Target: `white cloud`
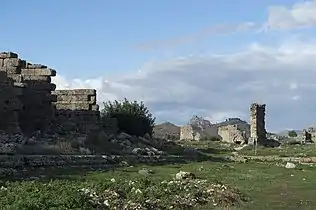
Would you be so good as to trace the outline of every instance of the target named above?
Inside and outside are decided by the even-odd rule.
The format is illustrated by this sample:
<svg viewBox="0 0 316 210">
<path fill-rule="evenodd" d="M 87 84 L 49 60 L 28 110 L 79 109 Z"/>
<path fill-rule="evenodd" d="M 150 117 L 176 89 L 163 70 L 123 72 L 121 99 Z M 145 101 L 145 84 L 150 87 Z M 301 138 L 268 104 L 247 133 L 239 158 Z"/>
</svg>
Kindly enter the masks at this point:
<svg viewBox="0 0 316 210">
<path fill-rule="evenodd" d="M 237 111 L 231 111 L 227 110 L 224 112 L 220 111 L 215 113 L 210 113 L 210 117 L 206 117 L 210 122 L 215 123 L 221 122 L 229 118 L 239 117 L 240 118 L 248 120 L 248 118 L 247 114 Z"/>
<path fill-rule="evenodd" d="M 273 6 L 269 8 L 268 15 L 268 19 L 265 26 L 266 29 L 282 29 L 284 30 L 291 29 L 308 27 L 312 27 L 316 26 L 316 0 L 312 0 L 310 1 L 306 1 L 294 4 L 291 8 L 288 8 L 284 6 Z"/>
<path fill-rule="evenodd" d="M 299 128 L 312 124 L 316 116 L 314 104 L 316 103 L 315 92 L 316 82 L 315 78 L 316 70 L 315 56 L 316 52 L 316 43 L 295 43 L 295 45 L 286 43 L 274 48 L 259 45 L 252 45 L 244 51 L 232 54 L 193 56 L 177 58 L 161 62 L 152 62 L 143 66 L 140 71 L 120 77 L 122 75 L 114 75 L 110 78 L 81 79 L 71 80 L 58 75 L 54 80 L 59 89 L 64 88 L 94 88 L 98 90 L 98 98 L 99 102 L 107 100 L 122 99 L 126 97 L 131 100 L 143 100 L 157 118 L 158 121 L 169 121 L 179 124 L 186 123 L 192 115 L 197 115 L 210 118 L 213 122 L 222 120 L 229 117 L 240 117 L 248 121 L 249 104 L 253 102 L 267 103 L 267 127 L 271 130 L 293 127 Z M 308 50 L 304 47 L 308 45 Z"/>
<path fill-rule="evenodd" d="M 288 127 L 301 128 L 315 123 L 316 115 L 314 104 L 316 103 L 315 93 L 316 89 L 316 82 L 314 78 L 316 73 L 316 43 L 311 40 L 303 39 L 304 42 L 286 37 L 279 46 L 264 46 L 259 43 L 251 43 L 245 50 L 235 53 L 225 54 L 195 55 L 180 57 L 163 61 L 151 61 L 146 63 L 134 72 L 122 75 L 115 75 L 105 78 L 101 76 L 93 79 L 68 79 L 60 75 L 53 79 L 59 89 L 86 88 L 92 88 L 97 89 L 99 103 L 108 100 L 119 100 L 125 98 L 144 101 L 159 121 L 170 121 L 177 124 L 185 124 L 192 115 L 202 116 L 214 122 L 218 122 L 230 117 L 240 117 L 248 122 L 249 116 L 249 106 L 252 102 L 267 103 L 267 127 L 271 130 L 284 129 Z M 269 9 L 268 20 L 264 25 L 265 29 L 278 29 L 285 30 L 316 26 L 316 0 L 298 3 L 289 8 L 282 6 L 274 6 Z M 193 35 L 152 43 L 146 47 L 159 47 L 182 44 L 213 35 L 226 34 L 256 30 L 262 23 L 247 22 L 239 24 L 221 25 L 203 30 Z"/>
<path fill-rule="evenodd" d="M 294 4 L 289 7 L 281 5 L 273 5 L 268 8 L 266 20 L 262 22 L 255 22 L 251 20 L 243 22 L 238 23 L 234 22 L 228 23 L 222 23 L 205 28 L 199 30 L 185 35 L 179 35 L 179 36 L 163 40 L 155 40 L 145 43 L 143 43 L 136 47 L 139 50 L 167 49 L 176 47 L 190 43 L 197 42 L 202 40 L 208 38 L 221 35 L 229 35 L 237 33 L 262 32 L 266 32 L 269 30 L 287 30 L 307 28 L 316 27 L 316 0 L 305 0 Z"/>
<path fill-rule="evenodd" d="M 296 95 L 292 97 L 292 100 L 296 100 L 295 101 L 300 99 L 301 97 L 298 95 Z"/>
<path fill-rule="evenodd" d="M 203 40 L 212 36 L 225 35 L 227 35 L 235 33 L 241 33 L 245 32 L 254 31 L 258 29 L 262 25 L 249 21 L 248 22 L 240 23 L 230 23 L 214 25 L 207 28 L 205 28 L 191 34 L 184 35 L 164 40 L 156 40 L 141 44 L 136 48 L 139 50 L 150 50 L 160 48 L 167 48 L 174 47 L 186 44 Z"/>
</svg>

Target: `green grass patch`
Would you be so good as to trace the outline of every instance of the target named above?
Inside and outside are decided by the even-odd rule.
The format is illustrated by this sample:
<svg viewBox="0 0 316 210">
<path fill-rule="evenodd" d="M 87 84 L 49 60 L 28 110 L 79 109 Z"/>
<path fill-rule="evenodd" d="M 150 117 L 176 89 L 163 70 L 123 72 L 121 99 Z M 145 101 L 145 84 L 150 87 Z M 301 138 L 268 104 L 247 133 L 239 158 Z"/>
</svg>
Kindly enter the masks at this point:
<svg viewBox="0 0 316 210">
<path fill-rule="evenodd" d="M 93 209 L 101 209 L 97 202 L 118 207 L 124 206 L 128 209 L 134 209 L 141 205 L 145 209 L 167 209 L 172 206 L 176 209 L 224 209 L 257 209 L 312 209 L 316 204 L 314 197 L 316 191 L 314 187 L 316 183 L 316 168 L 309 166 L 301 166 L 296 169 L 287 169 L 274 163 L 258 163 L 254 162 L 244 163 L 233 163 L 225 164 L 217 162 L 203 162 L 178 165 L 150 166 L 124 167 L 106 171 L 63 170 L 59 169 L 44 171 L 36 171 L 32 176 L 39 177 L 35 180 L 1 181 L 0 198 L 1 209 Z M 181 171 L 187 171 L 195 174 L 197 179 L 190 181 L 174 181 L 175 174 Z M 153 172 L 146 175 L 138 173 L 143 167 Z M 215 194 L 205 194 L 208 190 L 215 189 Z M 220 192 L 222 188 L 228 189 L 221 194 Z"/>
<path fill-rule="evenodd" d="M 301 144 L 295 145 L 290 145 L 284 144 L 286 145 L 282 145 L 279 147 L 273 148 L 263 147 L 259 146 L 257 149 L 256 155 L 260 156 L 264 156 L 275 155 L 283 157 L 315 157 L 316 155 L 316 148 L 314 144 L 310 144 L 300 145 Z M 254 148 L 252 147 L 247 147 L 238 152 L 240 153 L 238 154 L 249 155 L 254 155 Z"/>
</svg>

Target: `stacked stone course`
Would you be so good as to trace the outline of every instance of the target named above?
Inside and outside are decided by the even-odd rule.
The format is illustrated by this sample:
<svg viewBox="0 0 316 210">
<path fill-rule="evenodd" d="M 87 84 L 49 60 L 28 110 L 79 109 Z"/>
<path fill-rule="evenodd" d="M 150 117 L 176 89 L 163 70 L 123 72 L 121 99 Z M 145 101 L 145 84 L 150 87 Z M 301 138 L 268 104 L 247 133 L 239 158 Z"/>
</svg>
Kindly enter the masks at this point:
<svg viewBox="0 0 316 210">
<path fill-rule="evenodd" d="M 92 130 L 95 130 L 99 128 L 99 124 L 98 124 L 100 115 L 99 111 L 99 107 L 96 103 L 96 90 L 90 89 L 77 89 L 73 90 L 57 90 L 53 92 L 57 100 L 54 104 L 56 108 L 56 120 L 58 124 L 64 127 L 69 127 L 69 129 L 76 128 L 78 132 L 83 133 L 87 133 Z"/>
<path fill-rule="evenodd" d="M 2 71 L 0 71 L 0 129 L 10 131 L 8 132 L 13 133 L 20 132 L 19 127 L 18 113 L 21 108 L 22 107 L 20 102 L 17 97 L 22 93 L 17 91 L 21 89 L 14 89 L 13 86 L 13 80 L 8 78 L 6 72 Z"/>
<path fill-rule="evenodd" d="M 80 128 L 79 130 L 86 130 L 98 124 L 99 112 L 96 103 L 96 91 L 91 89 L 75 90 L 65 90 L 55 91 L 56 87 L 51 81 L 51 77 L 56 76 L 56 71 L 41 64 L 33 64 L 19 58 L 16 53 L 8 52 L 0 52 L 0 130 L 15 132 L 31 133 L 38 130 L 45 132 L 50 130 L 56 126 L 56 123 L 75 121 Z"/>
</svg>

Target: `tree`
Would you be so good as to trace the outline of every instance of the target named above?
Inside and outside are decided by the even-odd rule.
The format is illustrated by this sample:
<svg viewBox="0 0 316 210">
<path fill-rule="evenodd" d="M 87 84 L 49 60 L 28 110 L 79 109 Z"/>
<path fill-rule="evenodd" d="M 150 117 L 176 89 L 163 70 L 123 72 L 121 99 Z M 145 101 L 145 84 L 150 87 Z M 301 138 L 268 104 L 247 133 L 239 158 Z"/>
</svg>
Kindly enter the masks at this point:
<svg viewBox="0 0 316 210">
<path fill-rule="evenodd" d="M 288 134 L 289 137 L 297 137 L 297 135 L 296 131 L 292 130 L 293 131 L 289 131 Z"/>
<path fill-rule="evenodd" d="M 151 137 L 153 133 L 153 129 L 155 125 L 155 119 L 144 104 L 143 102 L 138 103 L 137 101 L 131 102 L 126 99 L 120 102 L 116 100 L 113 102 L 107 101 L 109 102 L 104 103 L 104 107 L 101 111 L 101 118 L 116 118 L 118 122 L 118 127 L 119 131 L 124 132 L 131 135 L 142 136 L 148 133 Z"/>
</svg>

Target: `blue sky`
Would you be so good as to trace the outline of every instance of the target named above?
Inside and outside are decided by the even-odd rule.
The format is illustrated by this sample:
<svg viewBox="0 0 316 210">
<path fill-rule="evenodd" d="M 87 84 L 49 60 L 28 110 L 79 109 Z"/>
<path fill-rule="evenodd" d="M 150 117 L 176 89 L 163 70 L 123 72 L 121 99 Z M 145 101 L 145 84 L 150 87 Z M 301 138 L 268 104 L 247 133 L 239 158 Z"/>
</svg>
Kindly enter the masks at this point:
<svg viewBox="0 0 316 210">
<path fill-rule="evenodd" d="M 57 70 L 58 75 L 55 82 L 59 88 L 97 88 L 99 101 L 127 98 L 145 101 L 151 109 L 159 121 L 171 121 L 178 124 L 183 124 L 194 114 L 208 118 L 213 122 L 229 117 L 239 116 L 248 120 L 248 109 L 251 101 L 261 101 L 266 103 L 269 111 L 268 124 L 269 129 L 299 128 L 310 125 L 316 117 L 310 115 L 310 111 L 316 108 L 307 93 L 314 95 L 313 68 L 313 58 L 315 51 L 316 1 L 290 0 L 266 0 L 262 1 L 244 0 L 227 1 L 203 0 L 187 1 L 173 0 L 147 1 L 143 0 L 125 1 L 96 0 L 92 1 L 82 0 L 63 0 L 47 1 L 30 0 L 21 2 L 5 1 L 1 3 L 1 30 L 0 37 L 2 41 L 0 51 L 16 51 L 22 58 L 34 63 L 41 63 Z M 285 113 L 280 114 L 280 110 L 284 110 L 285 105 L 289 112 L 299 113 L 293 117 L 298 120 L 289 120 Z M 220 33 L 218 27 L 225 28 L 226 34 Z M 146 50 L 138 48 L 145 45 L 151 47 Z M 245 73 L 246 68 L 254 70 Z M 203 31 L 209 32 L 201 37 Z M 242 25 L 245 30 L 239 30 Z"/>
<path fill-rule="evenodd" d="M 240 47 L 246 42 L 253 41 L 258 38 L 250 34 L 239 34 L 232 37 L 208 37 L 199 42 L 189 43 L 175 49 L 144 51 L 137 50 L 136 45 L 157 40 L 165 40 L 189 35 L 219 24 L 228 24 L 248 21 L 263 22 L 267 15 L 267 7 L 273 3 L 289 5 L 295 1 L 289 0 L 274 1 L 270 0 L 261 1 L 243 0 L 233 1 L 229 0 L 219 1 L 201 0 L 193 1 L 171 0 L 151 1 L 145 0 L 125 1 L 96 0 L 92 1 L 82 0 L 63 0 L 47 1 L 30 0 L 21 2 L 7 1 L 1 3 L 2 11 L 0 15 L 2 22 L 2 31 L 0 35 L 1 40 L 6 40 L 2 44 L 1 49 L 19 52 L 24 57 L 30 60 L 47 63 L 57 69 L 60 73 L 72 77 L 84 77 L 97 76 L 108 72 L 127 71 L 133 71 L 149 59 L 160 59 L 168 57 L 193 53 L 210 51 L 221 52 L 230 51 Z"/>
</svg>

